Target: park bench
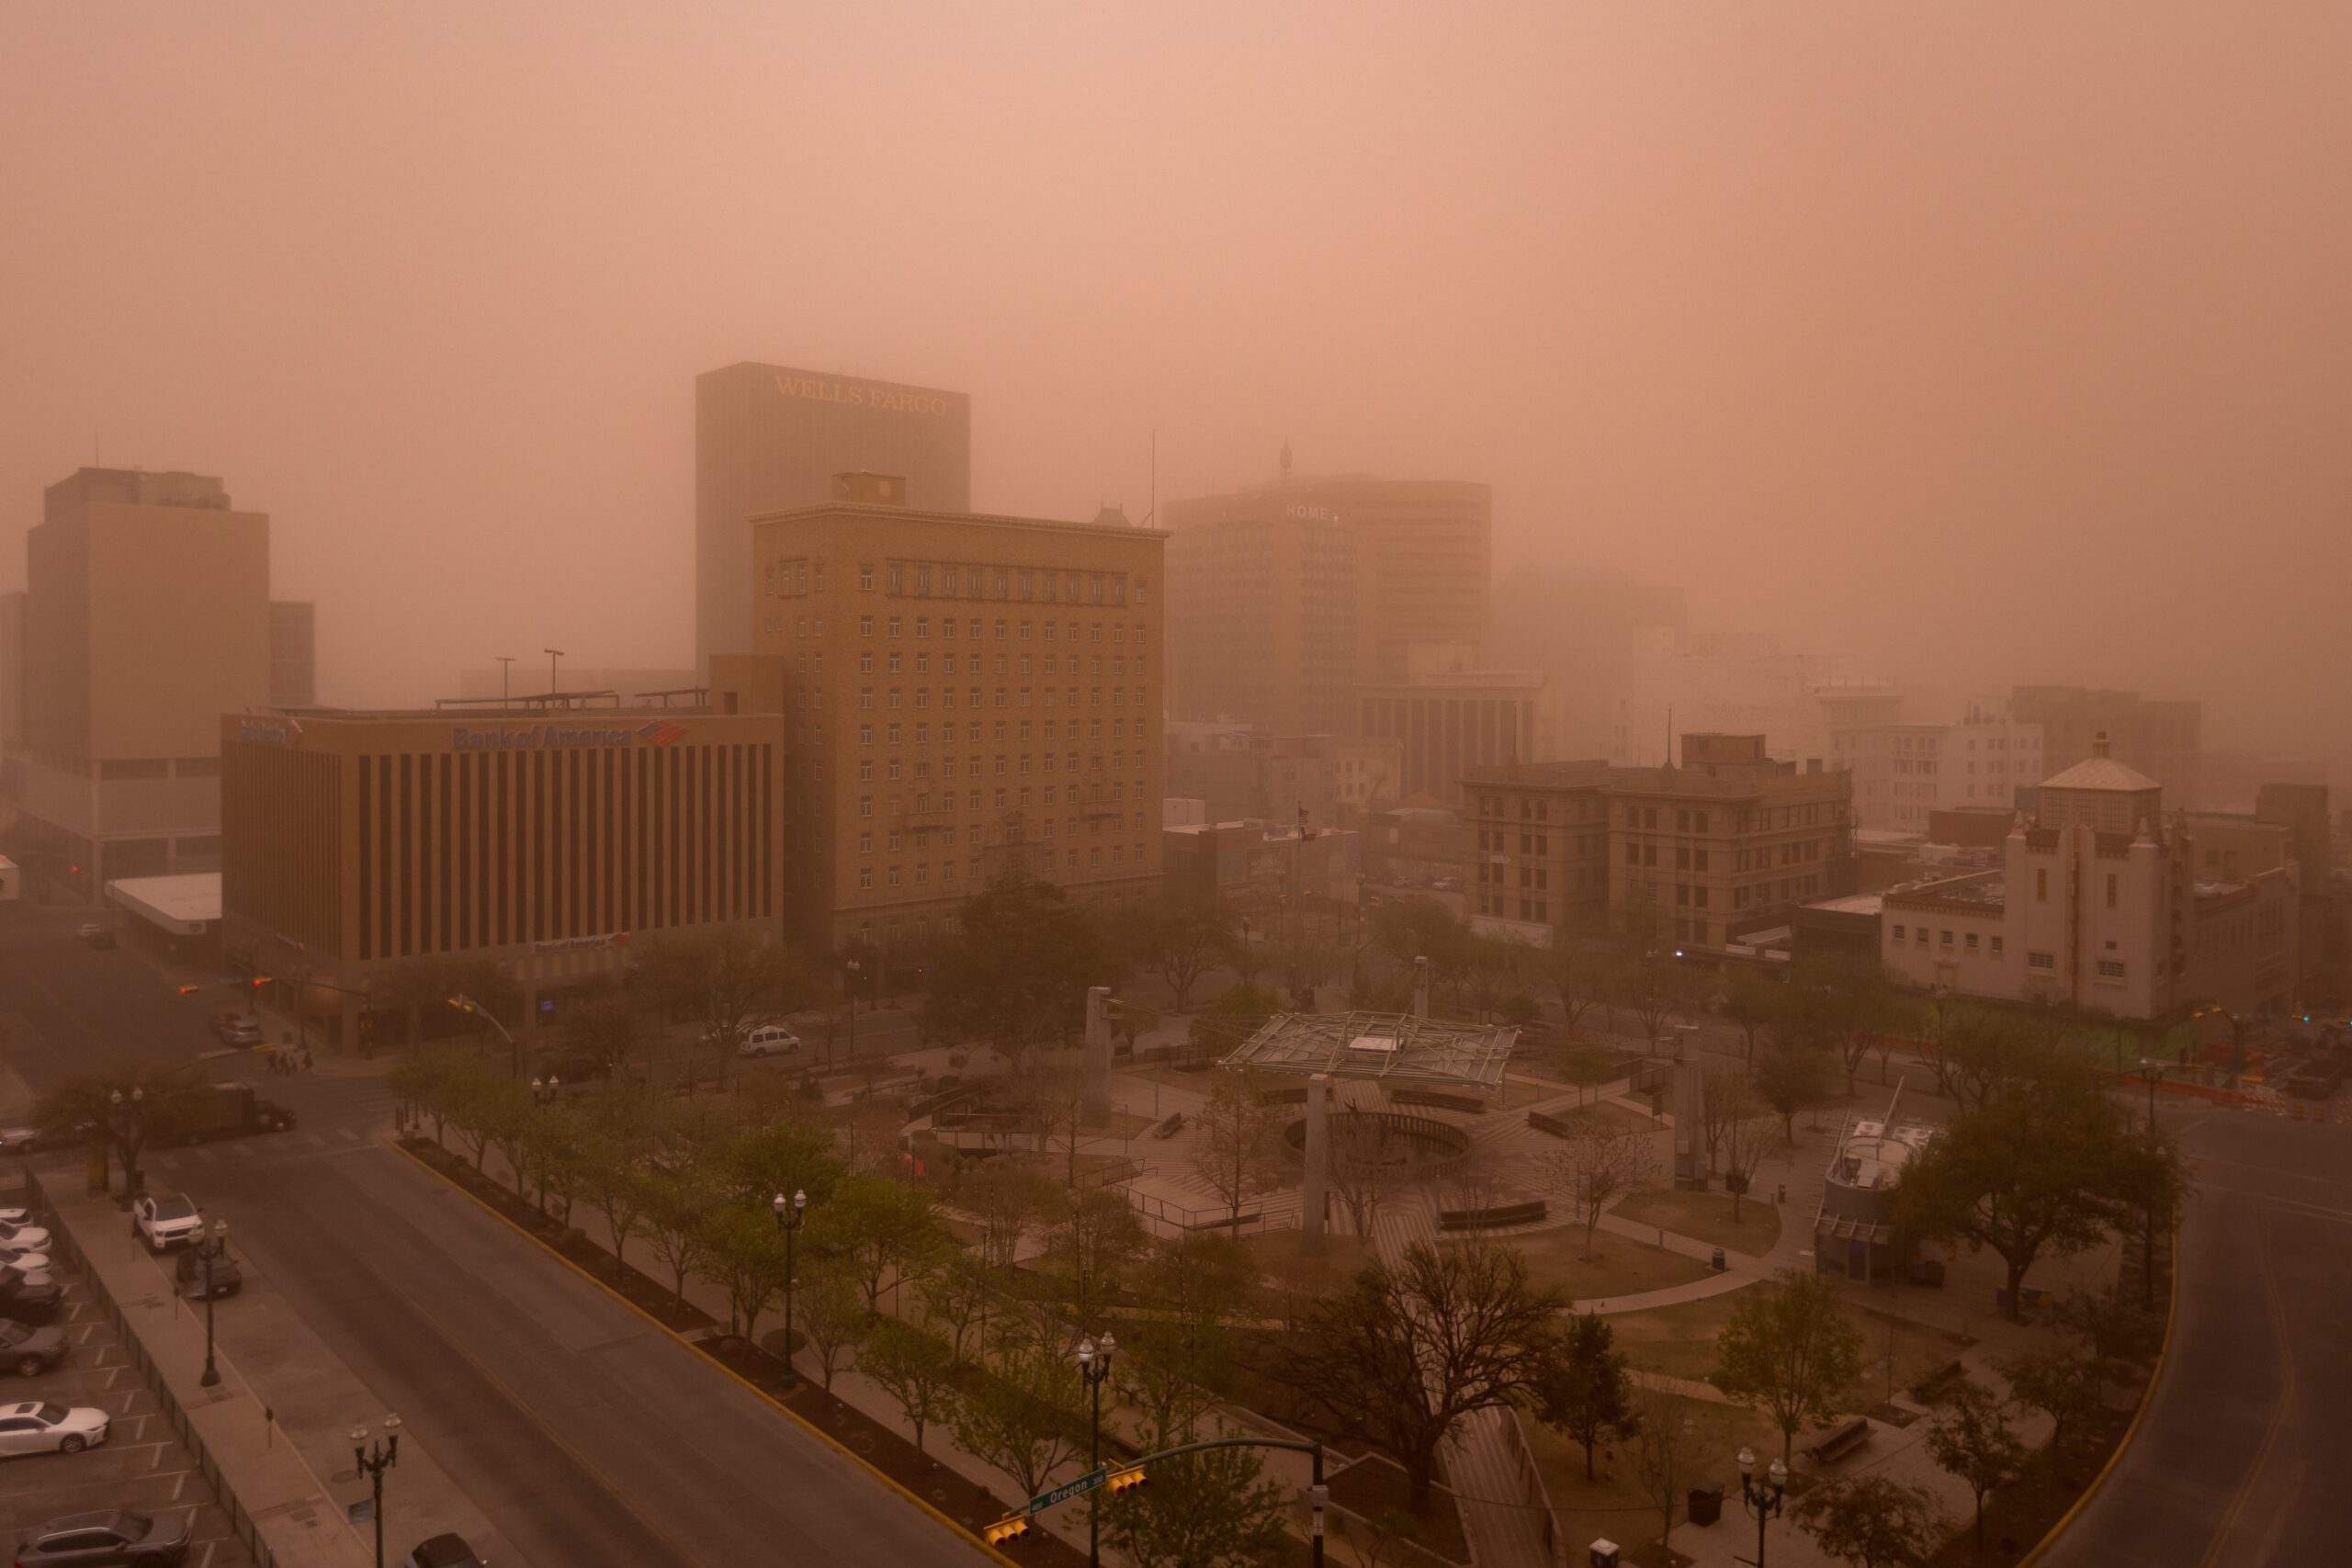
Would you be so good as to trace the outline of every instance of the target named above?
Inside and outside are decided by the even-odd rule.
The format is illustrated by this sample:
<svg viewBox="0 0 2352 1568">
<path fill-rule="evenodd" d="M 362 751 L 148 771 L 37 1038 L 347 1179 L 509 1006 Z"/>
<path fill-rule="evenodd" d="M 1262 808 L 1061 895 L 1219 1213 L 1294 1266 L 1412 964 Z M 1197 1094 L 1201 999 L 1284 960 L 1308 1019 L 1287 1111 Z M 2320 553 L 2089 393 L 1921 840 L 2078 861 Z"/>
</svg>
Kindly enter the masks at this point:
<svg viewBox="0 0 2352 1568">
<path fill-rule="evenodd" d="M 1153 1127 L 1150 1135 L 1157 1139 L 1167 1139 L 1182 1129 L 1184 1124 L 1184 1113 L 1180 1111 L 1172 1113 Z"/>
<path fill-rule="evenodd" d="M 1822 1435 L 1804 1447 L 1804 1452 L 1821 1465 L 1831 1464 L 1868 1441 L 1872 1429 L 1866 1417 L 1858 1416 Z"/>
<path fill-rule="evenodd" d="M 1388 1098 L 1394 1104 L 1415 1105 L 1449 1110 L 1470 1114 L 1483 1114 L 1487 1107 L 1486 1102 L 1476 1097 L 1433 1090 L 1397 1088 L 1388 1090 Z"/>
</svg>

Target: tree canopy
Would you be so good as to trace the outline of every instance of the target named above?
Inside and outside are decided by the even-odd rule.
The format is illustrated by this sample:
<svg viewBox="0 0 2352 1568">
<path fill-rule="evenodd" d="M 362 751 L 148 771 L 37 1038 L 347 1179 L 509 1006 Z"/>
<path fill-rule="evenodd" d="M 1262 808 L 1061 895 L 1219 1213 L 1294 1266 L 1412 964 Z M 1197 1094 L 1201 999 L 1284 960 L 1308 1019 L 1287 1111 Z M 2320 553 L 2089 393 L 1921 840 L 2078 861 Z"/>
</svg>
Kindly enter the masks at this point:
<svg viewBox="0 0 2352 1568">
<path fill-rule="evenodd" d="M 1065 1043 L 1082 1028 L 1086 994 L 1090 987 L 1114 983 L 1115 966 L 1100 929 L 1061 889 L 1015 866 L 959 905 L 957 933 L 944 944 L 933 967 L 931 990 L 919 1019 L 923 1038 L 941 1044 L 983 1040 L 1007 1057 L 1044 1042 Z"/>
</svg>

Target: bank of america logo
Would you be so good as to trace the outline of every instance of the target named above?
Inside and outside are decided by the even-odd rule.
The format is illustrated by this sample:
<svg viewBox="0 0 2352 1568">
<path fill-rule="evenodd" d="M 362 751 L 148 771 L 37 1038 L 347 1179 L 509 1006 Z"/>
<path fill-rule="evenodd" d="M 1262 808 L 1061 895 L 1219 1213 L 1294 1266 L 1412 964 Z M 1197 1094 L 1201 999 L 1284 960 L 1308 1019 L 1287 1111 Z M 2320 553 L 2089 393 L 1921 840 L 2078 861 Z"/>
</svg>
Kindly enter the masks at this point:
<svg viewBox="0 0 2352 1568">
<path fill-rule="evenodd" d="M 688 734 L 685 727 L 673 721 L 651 721 L 640 728 L 637 732 L 639 738 L 650 745 L 660 747 L 673 746 Z"/>
</svg>

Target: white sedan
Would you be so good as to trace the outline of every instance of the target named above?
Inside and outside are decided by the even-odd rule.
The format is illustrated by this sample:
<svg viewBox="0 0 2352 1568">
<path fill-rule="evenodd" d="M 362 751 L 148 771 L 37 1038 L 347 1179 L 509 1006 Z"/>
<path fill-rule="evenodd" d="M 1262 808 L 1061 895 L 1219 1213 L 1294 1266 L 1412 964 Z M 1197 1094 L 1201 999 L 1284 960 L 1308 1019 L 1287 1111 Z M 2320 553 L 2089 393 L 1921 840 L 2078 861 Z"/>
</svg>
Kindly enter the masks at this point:
<svg viewBox="0 0 2352 1568">
<path fill-rule="evenodd" d="M 30 1250 L 46 1248 L 51 1241 L 51 1235 L 45 1228 L 8 1218 L 5 1213 L 0 1213 L 0 1250 Z"/>
<path fill-rule="evenodd" d="M 51 1258 L 45 1253 L 27 1251 L 23 1252 L 0 1252 L 0 1267 L 26 1275 L 47 1274 L 51 1268 Z"/>
<path fill-rule="evenodd" d="M 0 1406 L 0 1457 L 42 1452 L 72 1453 L 103 1443 L 107 1437 L 109 1418 L 106 1411 L 94 1407 L 70 1407 L 48 1402 L 26 1402 Z"/>
</svg>

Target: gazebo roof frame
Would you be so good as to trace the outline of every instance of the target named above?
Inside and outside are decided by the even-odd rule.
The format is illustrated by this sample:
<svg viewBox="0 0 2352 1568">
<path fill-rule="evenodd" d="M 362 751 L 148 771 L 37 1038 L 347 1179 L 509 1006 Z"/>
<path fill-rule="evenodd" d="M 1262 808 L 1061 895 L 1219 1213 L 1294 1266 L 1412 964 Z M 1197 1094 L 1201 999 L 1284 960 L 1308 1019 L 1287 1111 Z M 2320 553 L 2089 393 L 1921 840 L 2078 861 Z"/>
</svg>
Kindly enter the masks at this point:
<svg viewBox="0 0 2352 1568">
<path fill-rule="evenodd" d="M 1342 1014 L 1278 1013 L 1218 1064 L 1226 1068 L 1289 1072 L 1499 1090 L 1518 1032 L 1515 1027 L 1433 1021 L 1405 1013 L 1354 1011 Z M 1395 1039 L 1396 1045 L 1391 1050 L 1357 1050 L 1353 1043 L 1365 1038 Z"/>
</svg>

